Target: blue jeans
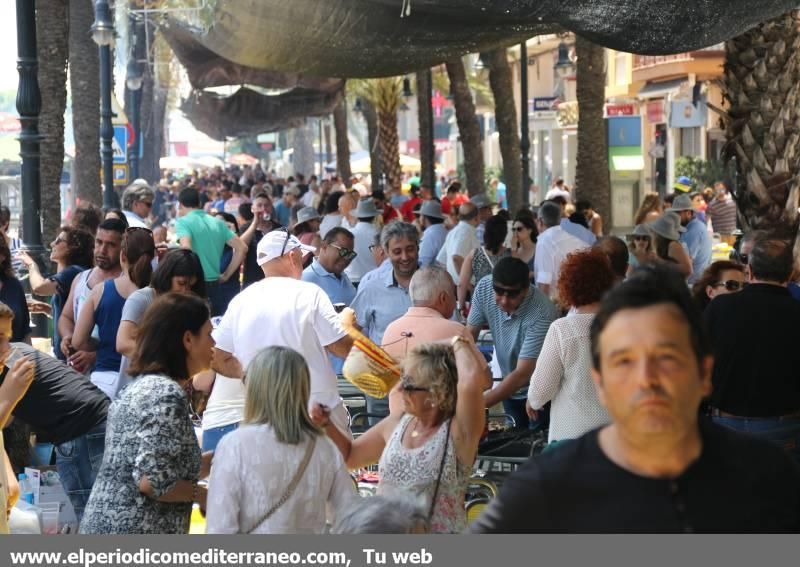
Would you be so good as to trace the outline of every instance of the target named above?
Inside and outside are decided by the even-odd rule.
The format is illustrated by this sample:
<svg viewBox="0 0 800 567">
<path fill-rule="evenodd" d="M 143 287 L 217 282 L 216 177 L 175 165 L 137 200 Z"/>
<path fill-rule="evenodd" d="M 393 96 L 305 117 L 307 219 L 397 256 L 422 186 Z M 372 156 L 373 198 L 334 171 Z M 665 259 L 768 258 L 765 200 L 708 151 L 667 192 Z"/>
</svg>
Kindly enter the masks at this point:
<svg viewBox="0 0 800 567">
<path fill-rule="evenodd" d="M 61 482 L 73 506 L 78 522 L 82 520 L 82 515 L 103 460 L 106 430 L 105 421 L 81 436 L 56 446 L 56 464 Z"/>
<path fill-rule="evenodd" d="M 800 417 L 769 417 L 765 418 L 731 417 L 715 416 L 711 418 L 713 422 L 730 429 L 753 435 L 778 445 L 800 462 Z"/>
<path fill-rule="evenodd" d="M 210 451 L 214 451 L 220 440 L 226 435 L 239 427 L 239 423 L 236 423 L 208 429 L 203 431 L 202 438 L 202 452 Z"/>
<path fill-rule="evenodd" d="M 517 428 L 536 430 L 546 428 L 549 424 L 549 404 L 539 411 L 539 415 L 538 419 L 534 421 L 529 418 L 525 409 L 526 399 L 508 399 L 503 401 L 504 412 L 514 418 Z"/>
</svg>

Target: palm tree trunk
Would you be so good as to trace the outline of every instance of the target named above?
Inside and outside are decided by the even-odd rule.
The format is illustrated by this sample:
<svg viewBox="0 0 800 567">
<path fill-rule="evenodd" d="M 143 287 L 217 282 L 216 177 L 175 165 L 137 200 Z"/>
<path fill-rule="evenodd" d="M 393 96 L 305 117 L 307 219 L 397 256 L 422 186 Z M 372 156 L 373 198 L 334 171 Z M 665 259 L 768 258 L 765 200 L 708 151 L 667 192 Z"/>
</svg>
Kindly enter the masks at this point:
<svg viewBox="0 0 800 567">
<path fill-rule="evenodd" d="M 314 138 L 313 129 L 313 122 L 307 119 L 303 125 L 297 128 L 293 129 L 293 139 L 292 146 L 294 150 L 293 158 L 294 168 L 295 172 L 304 174 L 307 177 L 314 173 L 314 153 L 313 142 Z"/>
<path fill-rule="evenodd" d="M 332 162 L 333 158 L 333 149 L 331 131 L 331 117 L 330 115 L 324 118 L 326 119 L 323 122 L 323 131 L 325 143 L 325 159 L 326 163 Z"/>
<path fill-rule="evenodd" d="M 454 104 L 464 158 L 467 190 L 471 196 L 485 191 L 484 166 L 480 129 L 477 119 L 475 108 L 462 59 L 458 58 L 446 63 L 446 67 L 452 90 Z"/>
<path fill-rule="evenodd" d="M 368 140 L 371 168 L 371 180 L 372 188 L 376 189 L 380 186 L 381 178 L 383 171 L 383 164 L 381 148 L 378 142 L 379 135 L 378 120 L 378 116 L 374 106 L 369 100 L 362 100 L 363 115 L 366 122 L 368 134 Z"/>
<path fill-rule="evenodd" d="M 794 11 L 761 24 L 727 42 L 724 84 L 724 95 L 730 103 L 726 125 L 729 152 L 727 158 L 735 158 L 737 173 L 733 194 L 737 202 L 740 218 L 745 229 L 766 230 L 780 237 L 795 239 L 797 235 L 800 186 L 797 175 L 800 164 L 800 134 L 796 127 L 800 114 L 800 61 L 796 52 L 800 46 L 800 12 Z M 795 253 L 800 252 L 800 240 L 795 240 Z"/>
<path fill-rule="evenodd" d="M 379 143 L 383 160 L 384 172 L 386 175 L 386 190 L 400 190 L 402 185 L 402 171 L 400 163 L 397 113 L 384 110 L 379 110 L 378 114 L 379 130 Z"/>
<path fill-rule="evenodd" d="M 431 104 L 432 78 L 430 68 L 416 73 L 417 100 L 418 112 L 419 136 L 421 171 L 421 184 L 427 187 L 433 188 L 436 182 L 435 175 L 434 124 Z"/>
<path fill-rule="evenodd" d="M 509 211 L 513 214 L 522 208 L 524 201 L 521 164 L 520 138 L 517 123 L 517 116 L 513 93 L 513 85 L 511 68 L 507 58 L 507 50 L 503 48 L 492 51 L 488 54 L 489 68 L 489 80 L 495 103 L 495 111 L 496 125 L 499 135 L 499 142 L 503 165 L 503 176 L 507 189 L 507 195 Z"/>
<path fill-rule="evenodd" d="M 69 46 L 69 14 L 67 0 L 37 0 L 37 41 L 39 65 L 38 72 L 39 85 L 42 95 L 42 105 L 39 120 L 39 127 L 42 138 L 40 145 L 41 183 L 42 241 L 46 244 L 52 242 L 58 234 L 61 222 L 61 208 L 60 187 L 64 158 L 64 115 L 67 97 L 67 70 Z"/>
<path fill-rule="evenodd" d="M 75 196 L 84 201 L 88 201 L 100 206 L 102 202 L 100 175 L 101 166 L 99 129 L 100 125 L 99 104 L 99 57 L 97 45 L 93 42 L 90 31 L 94 18 L 94 9 L 92 0 L 69 0 L 69 69 L 75 145 L 75 164 L 72 182 Z"/>
<path fill-rule="evenodd" d="M 605 101 L 605 57 L 603 48 L 579 36 L 576 36 L 577 68 L 577 96 L 579 112 L 578 125 L 578 145 L 576 163 L 575 193 L 578 198 L 590 201 L 594 209 L 605 219 L 607 226 L 610 225 L 611 212 L 607 136 L 603 113 Z"/>
<path fill-rule="evenodd" d="M 347 187 L 351 186 L 352 173 L 350 166 L 350 152 L 348 134 L 347 109 L 347 102 L 344 96 L 336 107 L 333 114 L 336 145 L 337 175 L 340 176 Z"/>
</svg>

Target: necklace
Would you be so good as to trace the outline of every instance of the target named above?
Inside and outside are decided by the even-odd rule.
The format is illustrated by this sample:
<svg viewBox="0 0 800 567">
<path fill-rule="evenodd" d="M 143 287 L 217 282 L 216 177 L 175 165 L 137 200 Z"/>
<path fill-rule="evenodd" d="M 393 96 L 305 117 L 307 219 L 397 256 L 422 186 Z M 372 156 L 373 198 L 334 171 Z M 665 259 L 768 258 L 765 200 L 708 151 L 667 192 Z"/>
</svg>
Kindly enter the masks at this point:
<svg viewBox="0 0 800 567">
<path fill-rule="evenodd" d="M 411 433 L 411 438 L 416 438 L 421 435 L 417 430 L 417 426 L 419 422 L 416 418 L 414 419 L 415 423 L 414 427 Z"/>
</svg>

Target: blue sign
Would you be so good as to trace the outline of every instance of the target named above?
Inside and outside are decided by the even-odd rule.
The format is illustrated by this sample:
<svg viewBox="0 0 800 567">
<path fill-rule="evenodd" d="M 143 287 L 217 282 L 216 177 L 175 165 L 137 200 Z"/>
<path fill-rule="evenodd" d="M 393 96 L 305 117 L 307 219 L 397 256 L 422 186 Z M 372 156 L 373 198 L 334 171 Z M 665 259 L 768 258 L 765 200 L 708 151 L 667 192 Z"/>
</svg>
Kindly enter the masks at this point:
<svg viewBox="0 0 800 567">
<path fill-rule="evenodd" d="M 684 128 L 701 127 L 705 125 L 707 120 L 707 107 L 703 98 L 696 105 L 689 101 L 675 101 L 671 103 L 670 110 L 669 125 L 673 128 Z"/>
<path fill-rule="evenodd" d="M 112 140 L 113 158 L 113 163 L 123 164 L 127 163 L 128 141 L 128 128 L 124 125 L 114 125 L 114 136 Z"/>
<path fill-rule="evenodd" d="M 608 118 L 608 143 L 609 147 L 620 147 L 641 146 L 641 121 L 640 116 L 615 116 Z"/>
<path fill-rule="evenodd" d="M 559 99 L 556 97 L 537 97 L 533 99 L 533 112 L 547 111 L 556 110 L 556 103 Z"/>
</svg>

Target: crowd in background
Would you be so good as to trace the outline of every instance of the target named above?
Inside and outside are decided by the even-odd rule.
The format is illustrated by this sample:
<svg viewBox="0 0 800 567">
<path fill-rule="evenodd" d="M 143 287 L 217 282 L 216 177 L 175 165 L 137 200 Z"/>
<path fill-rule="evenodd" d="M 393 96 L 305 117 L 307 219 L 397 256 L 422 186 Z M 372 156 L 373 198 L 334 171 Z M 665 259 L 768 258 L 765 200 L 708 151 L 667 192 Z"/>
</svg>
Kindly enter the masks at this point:
<svg viewBox="0 0 800 567">
<path fill-rule="evenodd" d="M 471 530 L 477 532 L 556 531 L 795 531 L 800 530 L 800 384 L 793 376 L 792 328 L 800 309 L 792 244 L 762 232 L 744 234 L 733 259 L 712 262 L 714 234 L 732 244 L 737 232 L 736 204 L 724 184 L 693 194 L 683 177 L 669 196 L 645 195 L 630 236 L 606 235 L 602 216 L 558 179 L 541 204 L 509 215 L 503 183 L 493 180 L 490 193 L 468 194 L 458 180 L 440 180 L 430 188 L 413 179 L 408 191 L 373 189 L 361 178 L 278 177 L 257 167 L 215 169 L 151 184 L 138 179 L 122 193 L 121 209 L 102 212 L 92 205 L 78 205 L 51 245 L 50 262 L 43 266 L 7 237 L 0 239 L 0 355 L 5 363 L 0 391 L 0 420 L 9 425 L 12 415 L 54 445 L 57 468 L 85 533 L 187 533 L 193 502 L 206 512 L 208 533 L 297 533 L 399 531 L 463 532 L 468 529 L 463 498 L 484 433 L 487 410 L 498 406 L 516 429 L 547 431 L 548 449 L 514 474 Z M 365 396 L 370 429 L 354 439 L 338 381 L 355 341 L 351 326 L 389 354 L 403 369 L 398 384 L 386 398 Z M 379 464 L 378 496 L 371 503 L 359 498 L 348 470 Z M 30 313 L 53 317 L 51 355 L 30 347 Z M 7 209 L 0 208 L 0 231 L 8 233 Z M 23 292 L 20 269 L 29 280 L 34 299 Z M 7 456 L 5 475 L 13 488 L 14 471 Z"/>
</svg>

